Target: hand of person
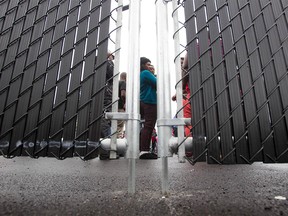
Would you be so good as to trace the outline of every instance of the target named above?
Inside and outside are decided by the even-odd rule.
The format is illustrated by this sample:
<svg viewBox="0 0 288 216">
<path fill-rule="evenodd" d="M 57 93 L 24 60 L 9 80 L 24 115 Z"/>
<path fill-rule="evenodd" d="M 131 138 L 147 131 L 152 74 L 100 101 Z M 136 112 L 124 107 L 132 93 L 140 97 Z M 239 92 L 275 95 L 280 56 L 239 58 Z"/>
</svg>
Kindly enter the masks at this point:
<svg viewBox="0 0 288 216">
<path fill-rule="evenodd" d="M 177 94 L 173 95 L 171 99 L 173 100 L 171 101 L 176 101 L 176 95 Z"/>
</svg>

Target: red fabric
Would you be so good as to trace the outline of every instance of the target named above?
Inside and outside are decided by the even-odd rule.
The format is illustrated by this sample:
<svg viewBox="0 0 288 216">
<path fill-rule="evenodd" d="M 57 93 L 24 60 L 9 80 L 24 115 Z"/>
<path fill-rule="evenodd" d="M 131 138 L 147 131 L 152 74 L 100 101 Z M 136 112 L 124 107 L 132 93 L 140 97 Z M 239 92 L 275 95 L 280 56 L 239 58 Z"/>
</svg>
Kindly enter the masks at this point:
<svg viewBox="0 0 288 216">
<path fill-rule="evenodd" d="M 190 118 L 191 120 L 192 116 L 191 105 L 189 98 L 190 100 L 190 89 L 187 83 L 185 90 L 186 89 L 187 94 L 186 99 L 183 99 L 183 107 L 184 105 L 183 114 L 184 118 Z M 185 126 L 184 131 L 185 129 L 185 136 L 187 136 L 191 137 L 193 135 L 190 132 L 192 128 L 192 127 L 190 124 L 189 126 Z"/>
</svg>

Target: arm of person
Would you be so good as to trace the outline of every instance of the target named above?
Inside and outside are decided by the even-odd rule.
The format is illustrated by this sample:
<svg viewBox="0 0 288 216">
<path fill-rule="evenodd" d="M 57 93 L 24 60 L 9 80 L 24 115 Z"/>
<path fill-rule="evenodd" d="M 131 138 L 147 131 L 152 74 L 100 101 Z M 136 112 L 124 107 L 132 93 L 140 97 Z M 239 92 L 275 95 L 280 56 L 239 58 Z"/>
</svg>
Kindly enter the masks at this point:
<svg viewBox="0 0 288 216">
<path fill-rule="evenodd" d="M 156 88 L 157 84 L 157 79 L 151 72 L 147 70 L 147 72 L 145 71 L 144 70 L 145 74 L 145 78 L 146 82 L 150 84 L 151 85 Z"/>
<path fill-rule="evenodd" d="M 121 90 L 120 94 L 121 98 L 124 103 L 126 102 L 126 90 Z"/>
<path fill-rule="evenodd" d="M 110 82 L 114 81 L 112 79 L 114 71 L 114 65 L 113 61 L 109 60 L 107 62 L 106 76 L 106 80 L 110 80 L 108 81 Z"/>
</svg>

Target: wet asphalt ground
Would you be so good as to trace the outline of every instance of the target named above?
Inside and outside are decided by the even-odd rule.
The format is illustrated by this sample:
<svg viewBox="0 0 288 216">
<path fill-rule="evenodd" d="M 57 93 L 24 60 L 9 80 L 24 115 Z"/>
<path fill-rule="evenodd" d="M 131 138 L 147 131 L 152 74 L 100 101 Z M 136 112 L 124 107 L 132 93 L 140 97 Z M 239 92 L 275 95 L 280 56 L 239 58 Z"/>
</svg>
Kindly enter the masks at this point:
<svg viewBox="0 0 288 216">
<path fill-rule="evenodd" d="M 165 196 L 161 193 L 161 159 L 155 160 L 137 160 L 136 167 L 136 193 L 132 195 L 127 193 L 128 187 L 128 163 L 126 159 L 121 158 L 117 160 L 102 161 L 97 158 L 89 161 L 83 161 L 78 158 L 69 158 L 62 161 L 52 158 L 31 159 L 26 157 L 19 157 L 11 159 L 0 158 L 0 215 L 140 215 L 233 215 L 288 215 L 288 164 L 271 164 L 255 163 L 251 165 L 210 165 L 200 162 L 193 166 L 188 163 L 178 163 L 177 156 L 169 158 L 169 194 Z"/>
</svg>

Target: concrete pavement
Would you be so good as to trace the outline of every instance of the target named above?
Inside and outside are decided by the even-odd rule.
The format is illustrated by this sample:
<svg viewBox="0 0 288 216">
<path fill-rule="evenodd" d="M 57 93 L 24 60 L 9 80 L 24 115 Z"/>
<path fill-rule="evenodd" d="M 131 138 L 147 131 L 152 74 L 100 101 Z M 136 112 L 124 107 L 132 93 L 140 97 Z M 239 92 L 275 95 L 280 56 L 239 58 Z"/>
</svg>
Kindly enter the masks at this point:
<svg viewBox="0 0 288 216">
<path fill-rule="evenodd" d="M 136 194 L 132 195 L 127 194 L 128 182 L 128 161 L 122 158 L 117 160 L 101 161 L 97 158 L 89 161 L 83 161 L 78 158 L 70 158 L 62 161 L 52 158 L 31 159 L 27 157 L 19 157 L 11 159 L 0 158 L 0 215 L 140 215 L 253 215 L 288 215 L 288 164 L 271 164 L 255 163 L 251 165 L 208 165 L 204 163 L 197 163 L 193 166 L 188 163 L 178 163 L 176 156 L 169 158 L 169 179 L 170 193 L 166 196 L 161 195 L 161 159 L 155 160 L 137 160 L 136 167 Z"/>
</svg>

